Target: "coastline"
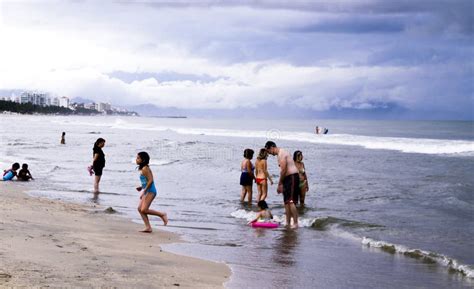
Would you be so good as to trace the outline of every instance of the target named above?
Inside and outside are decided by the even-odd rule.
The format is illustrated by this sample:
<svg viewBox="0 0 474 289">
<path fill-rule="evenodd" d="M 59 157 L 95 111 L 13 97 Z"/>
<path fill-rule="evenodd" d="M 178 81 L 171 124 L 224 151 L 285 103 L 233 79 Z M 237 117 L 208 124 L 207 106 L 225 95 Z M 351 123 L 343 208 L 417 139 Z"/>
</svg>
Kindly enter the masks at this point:
<svg viewBox="0 0 474 289">
<path fill-rule="evenodd" d="M 175 288 L 179 286 L 187 288 L 224 288 L 224 283 L 230 279 L 231 271 L 227 265 L 174 254 L 163 251 L 159 245 L 179 242 L 180 238 L 176 234 L 154 229 L 153 234 L 142 234 L 138 232 L 143 226 L 120 219 L 116 216 L 105 213 L 104 208 L 93 205 L 81 205 L 43 198 L 30 197 L 25 193 L 25 189 L 12 182 L 0 182 L 0 287 L 98 287 Z"/>
</svg>

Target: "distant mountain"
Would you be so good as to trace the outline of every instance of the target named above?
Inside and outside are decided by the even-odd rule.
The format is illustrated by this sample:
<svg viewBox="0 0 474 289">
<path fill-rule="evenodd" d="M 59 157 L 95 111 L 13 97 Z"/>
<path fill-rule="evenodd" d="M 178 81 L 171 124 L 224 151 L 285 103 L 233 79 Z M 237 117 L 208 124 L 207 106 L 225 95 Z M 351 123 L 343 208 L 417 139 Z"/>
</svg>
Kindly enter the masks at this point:
<svg viewBox="0 0 474 289">
<path fill-rule="evenodd" d="M 0 89 L 0 96 L 6 96 L 19 95 L 26 90 L 18 89 Z"/>
<path fill-rule="evenodd" d="M 176 116 L 182 117 L 187 116 L 187 110 L 180 109 L 172 107 L 171 108 L 167 108 L 159 107 L 155 105 L 151 104 L 140 104 L 142 105 L 130 106 L 126 107 L 128 110 L 136 112 L 141 115 L 144 116 L 167 117 L 178 117 Z"/>
<path fill-rule="evenodd" d="M 76 97 L 72 98 L 70 102 L 73 103 L 85 103 L 83 104 L 90 103 L 95 103 L 95 101 L 93 100 L 88 99 L 80 97 Z"/>
</svg>

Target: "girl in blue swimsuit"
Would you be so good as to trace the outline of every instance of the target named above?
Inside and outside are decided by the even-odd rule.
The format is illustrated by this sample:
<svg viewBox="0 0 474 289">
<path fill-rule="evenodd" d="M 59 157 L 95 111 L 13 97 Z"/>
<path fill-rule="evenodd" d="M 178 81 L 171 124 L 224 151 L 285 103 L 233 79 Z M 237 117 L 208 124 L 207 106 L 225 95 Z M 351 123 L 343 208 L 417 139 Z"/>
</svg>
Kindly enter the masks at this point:
<svg viewBox="0 0 474 289">
<path fill-rule="evenodd" d="M 150 206 L 157 194 L 156 188 L 154 184 L 153 175 L 149 165 L 150 158 L 147 152 L 141 152 L 137 154 L 136 163 L 140 172 L 140 178 L 141 186 L 137 187 L 137 191 L 141 192 L 139 205 L 138 210 L 145 224 L 145 229 L 139 232 L 147 233 L 151 233 L 152 229 L 149 220 L 148 215 L 152 215 L 159 216 L 163 220 L 165 227 L 168 222 L 167 214 L 165 212 L 161 212 L 154 210 L 149 209 Z"/>
</svg>

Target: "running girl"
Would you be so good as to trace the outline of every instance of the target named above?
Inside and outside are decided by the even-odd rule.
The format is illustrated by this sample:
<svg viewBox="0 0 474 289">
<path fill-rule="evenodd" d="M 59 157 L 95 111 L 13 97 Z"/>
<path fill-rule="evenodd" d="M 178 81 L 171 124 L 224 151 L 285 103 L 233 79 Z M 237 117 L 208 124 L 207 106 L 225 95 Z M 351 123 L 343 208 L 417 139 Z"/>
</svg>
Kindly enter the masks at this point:
<svg viewBox="0 0 474 289">
<path fill-rule="evenodd" d="M 138 210 L 145 224 L 145 229 L 139 232 L 148 233 L 152 233 L 152 228 L 149 221 L 148 215 L 154 215 L 160 217 L 163 221 L 164 225 L 166 226 L 168 222 L 167 214 L 165 212 L 161 212 L 154 210 L 149 209 L 150 206 L 157 194 L 157 191 L 154 183 L 152 171 L 149 167 L 150 158 L 147 152 L 141 152 L 137 154 L 136 163 L 140 172 L 140 178 L 141 186 L 137 187 L 137 191 L 141 192 L 139 205 Z"/>
</svg>

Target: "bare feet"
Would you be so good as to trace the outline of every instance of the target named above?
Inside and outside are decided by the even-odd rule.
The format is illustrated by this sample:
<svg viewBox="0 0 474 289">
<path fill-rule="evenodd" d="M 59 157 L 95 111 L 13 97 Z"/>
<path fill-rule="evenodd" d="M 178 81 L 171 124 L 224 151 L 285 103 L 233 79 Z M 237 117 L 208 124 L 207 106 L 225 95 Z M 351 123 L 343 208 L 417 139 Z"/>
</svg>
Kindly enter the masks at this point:
<svg viewBox="0 0 474 289">
<path fill-rule="evenodd" d="M 168 222 L 168 218 L 166 213 L 165 212 L 162 218 L 163 222 L 164 222 L 164 226 L 166 226 Z"/>
<path fill-rule="evenodd" d="M 146 229 L 138 232 L 145 233 L 152 233 L 152 229 L 150 228 L 148 229 Z"/>
</svg>

